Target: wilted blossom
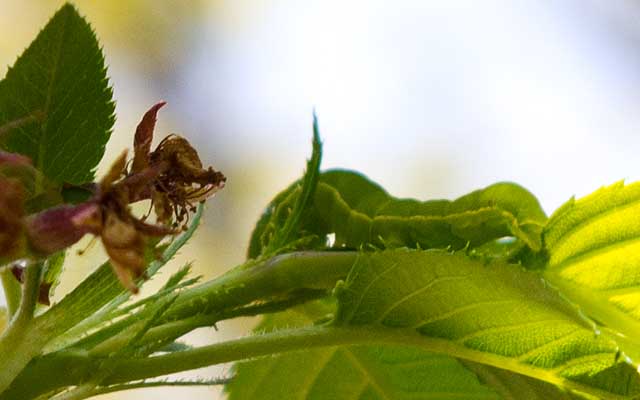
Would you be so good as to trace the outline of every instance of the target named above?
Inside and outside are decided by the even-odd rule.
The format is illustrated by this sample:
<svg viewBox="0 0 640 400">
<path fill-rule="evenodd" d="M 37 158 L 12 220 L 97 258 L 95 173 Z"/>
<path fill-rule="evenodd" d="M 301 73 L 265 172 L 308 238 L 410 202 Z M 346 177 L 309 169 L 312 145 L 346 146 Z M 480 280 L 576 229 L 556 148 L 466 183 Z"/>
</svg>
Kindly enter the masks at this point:
<svg viewBox="0 0 640 400">
<path fill-rule="evenodd" d="M 148 188 L 150 192 L 142 192 L 141 195 L 152 199 L 158 221 L 167 222 L 173 217 L 176 224 L 180 224 L 188 217 L 188 213 L 194 210 L 193 203 L 200 202 L 211 196 L 217 191 L 224 187 L 226 179 L 222 173 L 211 168 L 204 168 L 196 151 L 186 139 L 174 134 L 170 135 L 160 142 L 155 151 L 150 152 L 150 148 L 157 112 L 166 103 L 160 102 L 155 105 L 146 113 L 136 131 L 134 147 L 135 151 L 131 174 L 139 174 L 150 169 L 158 172 L 157 179 Z"/>
<path fill-rule="evenodd" d="M 194 209 L 193 203 L 203 201 L 224 186 L 226 177 L 212 168 L 204 169 L 196 151 L 184 138 L 173 135 L 162 141 L 155 151 L 150 152 L 157 112 L 165 103 L 155 105 L 145 114 L 136 131 L 134 143 L 134 158 L 128 170 L 126 152 L 121 155 L 98 184 L 93 185 L 93 195 L 88 201 L 75 205 L 61 205 L 24 218 L 21 213 L 10 213 L 8 206 L 10 198 L 4 204 L 0 193 L 0 209 L 4 209 L 8 215 L 0 214 L 0 227 L 3 233 L 11 231 L 12 215 L 16 216 L 23 223 L 31 252 L 42 255 L 48 255 L 68 247 L 76 242 L 88 232 L 100 237 L 115 273 L 122 284 L 134 293 L 138 290 L 134 279 L 143 276 L 146 266 L 144 255 L 145 245 L 147 237 L 160 237 L 177 233 L 188 218 L 188 213 Z M 154 204 L 158 224 L 150 224 L 132 214 L 129 204 L 149 198 Z M 13 192 L 1 190 L 5 197 Z M 0 180 L 0 190 L 3 184 L 11 186 Z M 0 235 L 0 247 L 3 242 Z"/>
</svg>

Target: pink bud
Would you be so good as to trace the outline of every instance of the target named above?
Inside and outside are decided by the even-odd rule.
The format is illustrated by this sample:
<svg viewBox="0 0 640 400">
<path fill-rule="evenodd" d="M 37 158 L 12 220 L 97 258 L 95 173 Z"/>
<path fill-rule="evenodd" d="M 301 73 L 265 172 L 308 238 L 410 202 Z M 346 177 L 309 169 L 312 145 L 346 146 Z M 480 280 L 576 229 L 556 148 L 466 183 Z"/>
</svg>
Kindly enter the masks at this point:
<svg viewBox="0 0 640 400">
<path fill-rule="evenodd" d="M 88 202 L 75 205 L 64 205 L 49 209 L 27 217 L 26 222 L 26 229 L 29 243 L 33 250 L 43 254 L 51 254 L 55 252 L 66 248 L 72 245 L 82 238 L 87 233 L 96 233 L 100 223 L 100 208 L 95 202 Z"/>
<path fill-rule="evenodd" d="M 15 153 L 11 153 L 2 151 L 0 151 L 0 167 L 5 165 L 10 166 L 17 166 L 32 165 L 31 160 L 27 157 L 23 155 Z"/>
<path fill-rule="evenodd" d="M 8 256 L 16 256 L 20 251 L 22 233 L 22 218 L 24 214 L 24 204 L 25 194 L 22 185 L 14 179 L 8 179 L 0 174 L 0 258 Z"/>
</svg>

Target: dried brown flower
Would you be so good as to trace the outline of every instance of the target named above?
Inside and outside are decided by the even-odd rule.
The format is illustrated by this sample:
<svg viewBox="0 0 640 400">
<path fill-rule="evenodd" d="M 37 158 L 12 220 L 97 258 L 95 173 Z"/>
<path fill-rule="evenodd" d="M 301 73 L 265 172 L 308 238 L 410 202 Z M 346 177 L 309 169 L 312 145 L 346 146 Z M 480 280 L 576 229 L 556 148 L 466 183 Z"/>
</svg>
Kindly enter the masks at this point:
<svg viewBox="0 0 640 400">
<path fill-rule="evenodd" d="M 165 223 L 175 218 L 174 222 L 176 226 L 184 224 L 188 218 L 189 213 L 195 210 L 194 203 L 200 202 L 211 196 L 224 187 L 227 178 L 220 172 L 215 170 L 211 167 L 205 169 L 202 164 L 197 152 L 186 139 L 175 134 L 170 135 L 163 140 L 153 152 L 150 151 L 157 112 L 166 103 L 160 102 L 155 105 L 145 114 L 136 131 L 134 147 L 135 151 L 133 164 L 130 173 L 132 175 L 142 173 L 146 168 L 158 173 L 149 193 L 138 192 L 138 196 L 147 195 L 152 200 L 158 221 Z"/>
<path fill-rule="evenodd" d="M 134 141 L 134 157 L 129 170 L 127 166 L 127 152 L 122 153 L 116 160 L 100 182 L 93 186 L 94 195 L 87 201 L 77 205 L 65 205 L 56 207 L 28 217 L 26 221 L 27 233 L 32 250 L 44 254 L 50 254 L 70 246 L 87 233 L 99 236 L 110 259 L 114 272 L 122 284 L 132 292 L 137 292 L 136 279 L 144 275 L 146 264 L 144 256 L 145 244 L 148 237 L 162 237 L 178 232 L 188 219 L 189 213 L 195 209 L 194 203 L 203 201 L 225 185 L 226 177 L 212 168 L 204 169 L 195 149 L 182 137 L 173 134 L 161 142 L 157 149 L 150 152 L 157 112 L 166 103 L 160 102 L 146 112 L 137 128 Z M 129 204 L 149 198 L 153 203 L 158 224 L 150 224 L 132 214 Z M 0 212 L 0 227 L 11 222 L 11 215 L 3 216 Z M 10 190 L 0 192 L 0 202 L 4 193 L 11 201 Z M 0 188 L 9 184 L 0 180 Z M 22 214 L 16 213 L 20 222 Z M 3 239 L 0 235 L 0 247 Z M 173 216 L 175 220 L 169 225 Z"/>
</svg>

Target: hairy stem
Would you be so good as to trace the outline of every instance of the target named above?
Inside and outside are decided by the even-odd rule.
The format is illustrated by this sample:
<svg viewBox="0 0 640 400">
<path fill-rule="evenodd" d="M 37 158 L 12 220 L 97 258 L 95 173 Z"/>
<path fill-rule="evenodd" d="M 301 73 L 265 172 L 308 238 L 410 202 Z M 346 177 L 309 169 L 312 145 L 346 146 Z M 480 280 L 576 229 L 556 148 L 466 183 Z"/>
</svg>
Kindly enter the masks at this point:
<svg viewBox="0 0 640 400">
<path fill-rule="evenodd" d="M 343 252 L 299 252 L 280 255 L 269 259 L 240 266 L 214 280 L 181 292 L 174 304 L 163 314 L 158 327 L 149 329 L 140 340 L 143 342 L 181 335 L 206 321 L 213 323 L 218 320 L 220 316 L 233 315 L 233 310 L 250 304 L 256 301 L 294 293 L 300 290 L 325 290 L 334 288 L 337 281 L 346 277 L 357 257 L 357 252 L 347 251 Z M 105 345 L 100 347 L 90 354 L 84 350 L 77 349 L 70 352 L 64 350 L 41 357 L 25 369 L 5 393 L 0 388 L 0 399 L 11 398 L 27 399 L 60 388 L 86 381 L 83 370 L 75 367 L 81 366 L 88 360 L 103 359 L 106 349 L 110 352 L 115 351 L 127 342 L 130 336 L 116 336 Z M 94 365 L 89 369 L 94 371 L 100 365 Z M 69 368 L 60 368 L 68 362 Z M 35 332 L 43 329 L 39 324 Z M 41 325 L 48 329 L 47 324 Z"/>
<path fill-rule="evenodd" d="M 320 326 L 291 330 L 286 330 L 229 341 L 199 348 L 145 359 L 129 360 L 120 364 L 113 375 L 106 379 L 103 383 L 116 383 L 159 376 L 190 369 L 267 355 L 293 351 L 306 350 L 310 348 L 344 345 L 406 345 L 418 347 L 431 352 L 448 355 L 511 371 L 569 389 L 595 395 L 603 399 L 622 399 L 624 396 L 618 396 L 575 382 L 563 378 L 551 371 L 531 366 L 510 358 L 470 349 L 456 343 L 443 339 L 426 337 L 414 331 L 373 327 L 346 327 Z"/>
<path fill-rule="evenodd" d="M 515 359 L 470 349 L 449 340 L 423 336 L 416 331 L 372 326 L 354 327 L 316 326 L 301 329 L 285 330 L 228 341 L 198 348 L 149 358 L 124 360 L 114 365 L 114 373 L 103 381 L 103 385 L 111 385 L 156 377 L 197 368 L 268 355 L 331 346 L 360 345 L 393 345 L 414 346 L 434 353 L 443 354 L 507 370 L 573 390 L 593 395 L 606 400 L 621 400 L 625 396 L 619 396 L 599 390 L 577 382 L 567 380 L 551 371 L 520 362 Z M 63 373 L 52 371 L 67 385 L 72 385 L 90 376 L 104 359 L 80 356 L 70 358 L 68 364 L 72 369 Z M 24 391 L 0 395 L 0 399 L 26 399 Z M 72 382 L 70 376 L 77 380 Z"/>
<path fill-rule="evenodd" d="M 198 314 L 216 312 L 249 304 L 256 300 L 289 293 L 296 290 L 305 289 L 333 289 L 337 281 L 345 278 L 356 260 L 358 253 L 353 251 L 335 252 L 322 252 L 308 251 L 283 254 L 247 267 L 243 265 L 230 271 L 219 278 L 183 292 L 180 297 L 164 316 L 166 320 L 179 319 Z"/>
</svg>

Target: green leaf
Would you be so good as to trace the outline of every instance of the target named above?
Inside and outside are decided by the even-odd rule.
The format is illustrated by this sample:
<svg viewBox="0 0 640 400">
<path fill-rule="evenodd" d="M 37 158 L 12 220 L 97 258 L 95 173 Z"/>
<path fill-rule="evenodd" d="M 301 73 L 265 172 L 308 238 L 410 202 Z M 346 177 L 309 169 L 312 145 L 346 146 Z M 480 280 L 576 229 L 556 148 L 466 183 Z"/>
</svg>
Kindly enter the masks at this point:
<svg viewBox="0 0 640 400">
<path fill-rule="evenodd" d="M 320 139 L 317 117 L 314 113 L 313 128 L 312 155 L 307 163 L 307 167 L 300 186 L 294 189 L 291 197 L 293 202 L 291 208 L 287 210 L 287 215 L 280 225 L 272 226 L 273 232 L 265 241 L 265 246 L 261 253 L 266 256 L 273 255 L 287 248 L 290 243 L 295 240 L 298 231 L 304 214 L 310 206 L 314 196 L 320 172 L 319 170 L 322 157 L 322 145 Z"/>
<path fill-rule="evenodd" d="M 63 271 L 65 256 L 65 252 L 61 251 L 51 256 L 46 260 L 44 264 L 43 277 L 42 282 L 46 284 L 50 285 L 48 294 L 50 299 L 55 294 L 55 290 L 59 284 L 60 280 L 60 276 Z"/>
<path fill-rule="evenodd" d="M 479 380 L 486 385 L 490 387 L 499 394 L 500 398 L 506 400 L 518 400 L 522 399 L 533 400 L 566 400 L 583 399 L 586 397 L 573 393 L 569 392 L 548 383 L 505 370 L 467 361 L 462 361 L 463 365 L 476 374 Z"/>
<path fill-rule="evenodd" d="M 453 254 L 438 250 L 418 251 L 400 250 L 361 254 L 346 282 L 338 291 L 339 307 L 335 322 L 337 327 L 355 327 L 373 331 L 380 329 L 418 333 L 434 347 L 440 347 L 441 352 L 481 364 L 502 368 L 565 388 L 596 395 L 602 398 L 630 398 L 640 394 L 640 378 L 633 367 L 619 359 L 615 342 L 604 336 L 595 334 L 591 325 L 578 313 L 576 309 L 542 281 L 539 275 L 501 262 L 485 263 L 458 253 Z"/>
<path fill-rule="evenodd" d="M 437 355 L 418 349 L 400 346 L 332 346 L 273 356 L 236 364 L 234 377 L 226 387 L 230 400 L 251 399 L 261 400 L 278 399 L 385 399 L 414 399 L 418 398 L 441 399 L 460 398 L 471 399 L 500 399 L 497 394 L 479 382 L 477 377 L 454 359 L 443 355 Z M 268 316 L 255 331 L 271 331 L 283 327 L 306 326 L 333 309 L 324 302 L 315 302 L 281 313 Z"/>
<path fill-rule="evenodd" d="M 27 214 L 35 213 L 62 203 L 62 198 L 56 185 L 48 180 L 41 172 L 31 165 L 16 165 L 6 164 L 0 166 L 0 175 L 20 182 L 25 192 L 25 210 Z"/>
<path fill-rule="evenodd" d="M 0 83 L 0 126 L 9 126 L 0 137 L 0 147 L 5 150 L 30 156 L 35 166 L 54 182 L 84 183 L 93 179 L 93 169 L 101 159 L 114 122 L 114 106 L 111 89 L 108 85 L 104 58 L 94 33 L 89 25 L 70 4 L 66 4 L 56 13 L 30 46 L 22 54 Z M 23 123 L 12 125 L 16 120 Z"/>
<path fill-rule="evenodd" d="M 379 186 L 358 173 L 341 170 L 335 170 L 323 173 L 318 184 L 312 208 L 308 212 L 308 216 L 298 237 L 313 234 L 324 242 L 326 235 L 335 234 L 334 247 L 361 248 L 368 246 L 379 248 L 407 247 L 460 249 L 466 246 L 475 247 L 502 237 L 511 236 L 518 238 L 534 251 L 541 250 L 540 234 L 547 219 L 537 200 L 530 192 L 515 183 L 498 183 L 483 189 L 472 192 L 453 201 L 443 200 L 420 201 L 409 199 L 398 199 L 389 195 Z M 249 248 L 249 257 L 255 258 L 275 227 L 281 225 L 297 195 L 293 185 L 276 197 L 258 223 L 253 233 Z"/>
<path fill-rule="evenodd" d="M 7 309 L 4 307 L 0 307 L 0 334 L 3 332 L 7 324 L 8 320 L 8 316 Z"/>
<path fill-rule="evenodd" d="M 144 309 L 167 298 L 173 297 L 178 290 L 196 283 L 198 279 L 183 280 L 190 271 L 191 266 L 188 264 L 173 274 L 159 291 L 145 298 L 115 309 L 108 313 L 102 312 L 104 322 L 108 322 L 105 326 L 80 339 L 67 348 L 72 347 L 76 349 L 89 350 L 103 343 L 119 334 L 145 318 Z"/>
<path fill-rule="evenodd" d="M 571 200 L 555 212 L 544 231 L 544 240 L 549 259 L 544 276 L 566 296 L 577 303 L 586 314 L 605 326 L 603 331 L 614 335 L 622 350 L 636 363 L 640 362 L 640 183 L 626 185 L 620 182 L 603 188 L 580 200 Z"/>
</svg>

